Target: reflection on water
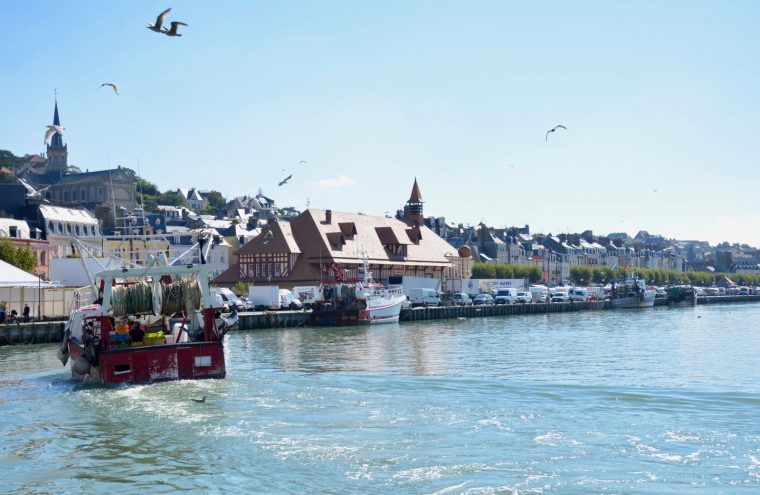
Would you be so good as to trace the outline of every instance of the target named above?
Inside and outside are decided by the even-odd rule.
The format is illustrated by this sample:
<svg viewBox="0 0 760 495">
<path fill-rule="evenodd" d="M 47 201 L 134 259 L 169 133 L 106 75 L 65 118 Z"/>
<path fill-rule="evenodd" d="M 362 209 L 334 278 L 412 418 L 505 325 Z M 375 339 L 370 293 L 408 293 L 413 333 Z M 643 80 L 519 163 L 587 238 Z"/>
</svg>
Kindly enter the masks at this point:
<svg viewBox="0 0 760 495">
<path fill-rule="evenodd" d="M 4 420 L 0 433 L 0 474 L 9 493 L 155 493 L 198 492 L 313 493 L 720 493 L 756 493 L 760 488 L 760 384 L 755 354 L 760 335 L 751 325 L 760 315 L 760 305 L 519 316 L 325 329 L 302 328 L 232 333 L 227 342 L 228 379 L 172 382 L 141 386 L 83 387 L 71 383 L 55 356 L 55 345 L 0 348 L 0 407 Z M 206 403 L 192 402 L 191 397 L 209 396 Z"/>
</svg>

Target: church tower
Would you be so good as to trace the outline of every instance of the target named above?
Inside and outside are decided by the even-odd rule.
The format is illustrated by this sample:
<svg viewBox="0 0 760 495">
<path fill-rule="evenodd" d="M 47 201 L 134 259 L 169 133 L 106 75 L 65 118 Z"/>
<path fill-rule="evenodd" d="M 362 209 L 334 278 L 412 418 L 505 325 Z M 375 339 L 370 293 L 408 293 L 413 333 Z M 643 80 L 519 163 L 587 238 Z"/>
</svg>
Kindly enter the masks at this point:
<svg viewBox="0 0 760 495">
<path fill-rule="evenodd" d="M 423 202 L 416 178 L 415 179 L 411 195 L 405 208 L 405 216 L 412 225 L 422 226 L 424 222 L 423 211 Z"/>
<path fill-rule="evenodd" d="M 67 165 L 67 155 L 68 157 L 67 145 L 63 143 L 62 136 L 60 133 L 56 132 L 53 136 L 51 141 L 47 148 L 47 158 L 48 162 L 47 167 L 47 172 L 60 172 L 62 176 L 66 173 Z M 56 98 L 53 123 L 55 125 L 60 125 L 59 113 Z"/>
</svg>

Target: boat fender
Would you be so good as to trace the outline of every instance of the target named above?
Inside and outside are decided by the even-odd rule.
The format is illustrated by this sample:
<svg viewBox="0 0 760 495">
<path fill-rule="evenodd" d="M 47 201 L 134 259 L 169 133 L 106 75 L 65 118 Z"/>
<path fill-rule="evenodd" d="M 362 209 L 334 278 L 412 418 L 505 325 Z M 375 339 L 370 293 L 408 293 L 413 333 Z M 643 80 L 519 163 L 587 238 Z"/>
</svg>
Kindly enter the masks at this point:
<svg viewBox="0 0 760 495">
<path fill-rule="evenodd" d="M 89 373 L 91 368 L 90 363 L 86 357 L 81 356 L 75 360 L 72 364 L 72 370 L 79 375 L 85 375 Z"/>
<path fill-rule="evenodd" d="M 70 329 L 67 328 L 64 333 L 63 341 L 60 347 L 57 352 L 57 356 L 64 366 L 67 364 L 69 357 L 69 351 L 68 344 L 70 336 Z"/>
</svg>

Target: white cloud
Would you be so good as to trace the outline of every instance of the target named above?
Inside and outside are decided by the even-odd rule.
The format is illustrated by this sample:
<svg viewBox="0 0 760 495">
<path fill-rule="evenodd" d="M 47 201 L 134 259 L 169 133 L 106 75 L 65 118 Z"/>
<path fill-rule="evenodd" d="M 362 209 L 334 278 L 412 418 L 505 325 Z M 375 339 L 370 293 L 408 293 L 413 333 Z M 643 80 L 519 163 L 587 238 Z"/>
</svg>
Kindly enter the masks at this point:
<svg viewBox="0 0 760 495">
<path fill-rule="evenodd" d="M 341 176 L 336 179 L 331 178 L 319 180 L 317 183 L 318 187 L 329 188 L 348 187 L 356 185 L 357 181 L 349 177 L 345 176 Z"/>
</svg>

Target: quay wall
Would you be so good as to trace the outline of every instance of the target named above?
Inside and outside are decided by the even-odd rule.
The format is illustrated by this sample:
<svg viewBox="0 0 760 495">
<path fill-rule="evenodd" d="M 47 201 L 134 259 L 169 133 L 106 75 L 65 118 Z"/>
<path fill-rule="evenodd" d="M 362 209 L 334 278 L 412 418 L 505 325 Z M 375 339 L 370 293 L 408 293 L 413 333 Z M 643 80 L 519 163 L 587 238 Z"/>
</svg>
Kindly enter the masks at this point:
<svg viewBox="0 0 760 495">
<path fill-rule="evenodd" d="M 760 295 L 733 295 L 729 296 L 701 296 L 696 299 L 697 304 L 735 303 L 748 302 L 760 302 Z"/>
<path fill-rule="evenodd" d="M 11 324 L 0 324 L 0 346 L 19 344 L 27 344 L 58 343 L 62 340 L 65 322 L 59 321 L 37 322 Z"/>
</svg>

